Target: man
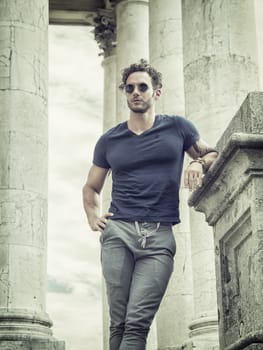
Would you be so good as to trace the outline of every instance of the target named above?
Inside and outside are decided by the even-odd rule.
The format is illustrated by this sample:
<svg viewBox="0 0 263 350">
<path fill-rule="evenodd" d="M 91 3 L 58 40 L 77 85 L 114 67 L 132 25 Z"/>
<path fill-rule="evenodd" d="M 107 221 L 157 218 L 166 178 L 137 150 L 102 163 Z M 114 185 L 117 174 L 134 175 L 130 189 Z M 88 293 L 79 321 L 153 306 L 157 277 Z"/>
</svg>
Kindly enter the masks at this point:
<svg viewBox="0 0 263 350">
<path fill-rule="evenodd" d="M 83 203 L 92 230 L 101 232 L 101 259 L 103 273 L 106 283 L 111 322 L 110 327 L 110 350 L 144 350 L 150 326 L 164 294 L 173 269 L 173 260 L 176 249 L 175 240 L 172 231 L 172 226 L 180 222 L 179 215 L 179 200 L 178 195 L 184 155 L 186 151 L 193 160 L 185 171 L 184 183 L 191 191 L 201 186 L 203 174 L 210 166 L 217 156 L 217 152 L 201 140 L 195 126 L 184 118 L 176 116 L 155 115 L 155 104 L 161 95 L 161 75 L 143 59 L 123 70 L 121 88 L 125 93 L 130 113 L 128 121 L 121 123 L 101 136 L 95 148 L 94 163 L 89 172 L 87 181 L 83 189 Z M 99 196 L 106 177 L 111 169 L 112 175 L 112 199 L 109 211 L 101 215 L 99 209 Z"/>
</svg>

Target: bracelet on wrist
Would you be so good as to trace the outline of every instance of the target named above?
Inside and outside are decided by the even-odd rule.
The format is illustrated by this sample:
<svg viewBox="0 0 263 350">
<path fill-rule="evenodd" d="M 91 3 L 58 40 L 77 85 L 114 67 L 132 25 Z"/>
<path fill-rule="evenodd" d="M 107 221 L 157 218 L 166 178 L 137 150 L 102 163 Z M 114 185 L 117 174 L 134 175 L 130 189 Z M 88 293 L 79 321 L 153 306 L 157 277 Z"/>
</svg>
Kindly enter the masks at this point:
<svg viewBox="0 0 263 350">
<path fill-rule="evenodd" d="M 193 163 L 198 163 L 202 165 L 203 172 L 204 171 L 206 170 L 205 165 L 206 167 L 206 163 L 204 159 L 199 157 L 195 159 L 194 158 L 191 162 L 190 160 L 189 166 L 190 165 Z"/>
</svg>

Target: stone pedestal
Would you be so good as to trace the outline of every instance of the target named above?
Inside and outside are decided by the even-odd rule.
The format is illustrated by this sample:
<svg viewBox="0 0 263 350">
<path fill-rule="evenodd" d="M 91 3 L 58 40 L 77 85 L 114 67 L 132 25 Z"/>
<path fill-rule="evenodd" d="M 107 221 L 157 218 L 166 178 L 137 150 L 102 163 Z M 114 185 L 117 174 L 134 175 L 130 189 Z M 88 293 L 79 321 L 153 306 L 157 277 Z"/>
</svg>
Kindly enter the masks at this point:
<svg viewBox="0 0 263 350">
<path fill-rule="evenodd" d="M 0 349 L 63 349 L 63 342 L 58 342 L 53 339 L 51 328 L 52 323 L 46 312 L 46 256 L 47 234 L 47 114 L 47 59 L 48 1 L 44 0 L 19 3 L 14 0 L 0 2 L 0 164 Z"/>
<path fill-rule="evenodd" d="M 218 148 L 222 153 L 206 176 L 203 187 L 192 195 L 189 202 L 197 210 L 205 213 L 207 222 L 214 227 L 217 286 L 217 295 L 219 312 L 220 350 L 263 349 L 263 320 L 262 316 L 263 298 L 263 279 L 262 275 L 263 257 L 263 160 L 263 125 L 262 121 L 263 109 L 263 92 L 249 94 L 247 98 L 219 141 Z"/>
</svg>

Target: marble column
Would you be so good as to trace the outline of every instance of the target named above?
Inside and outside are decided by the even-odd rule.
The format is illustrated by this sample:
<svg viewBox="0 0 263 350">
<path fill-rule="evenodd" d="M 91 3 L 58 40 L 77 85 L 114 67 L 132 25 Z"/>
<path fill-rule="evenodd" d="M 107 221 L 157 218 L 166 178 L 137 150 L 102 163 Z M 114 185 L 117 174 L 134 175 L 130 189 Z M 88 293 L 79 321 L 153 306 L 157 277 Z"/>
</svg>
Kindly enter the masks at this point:
<svg viewBox="0 0 263 350">
<path fill-rule="evenodd" d="M 104 57 L 102 64 L 104 71 L 104 82 L 103 105 L 103 132 L 105 132 L 116 124 L 116 47 L 116 30 L 115 21 L 112 11 L 107 11 L 106 13 L 100 14 L 95 18 L 95 28 L 94 30 L 95 36 Z M 109 326 L 110 322 L 109 317 L 109 311 L 106 292 L 106 286 L 103 278 L 102 283 L 103 331 L 103 350 L 109 350 Z M 111 176 L 107 176 L 103 189 L 102 198 L 102 212 L 108 212 L 111 199 L 111 191 L 112 185 Z"/>
<path fill-rule="evenodd" d="M 22 2 L 13 0 L 3 0 L 0 4 L 0 160 L 0 349 L 18 349 L 22 350 L 53 349 L 64 350 L 64 343 L 53 340 L 51 328 L 52 323 L 46 312 L 46 267 L 47 223 L 47 144 L 48 138 L 47 119 L 47 95 L 48 5 L 48 0 Z"/>
<path fill-rule="evenodd" d="M 256 38 L 254 6 L 254 1 L 249 0 L 239 1 L 223 1 L 182 0 L 183 28 L 184 65 L 185 79 L 185 96 L 187 117 L 194 121 L 203 132 L 203 137 L 210 143 L 215 143 L 243 101 L 249 91 L 257 90 L 259 86 Z"/>
<path fill-rule="evenodd" d="M 258 89 L 257 60 L 255 26 L 253 1 L 249 0 L 225 2 L 220 1 L 182 0 L 185 90 L 186 114 L 196 125 L 204 139 L 212 145 L 214 144 L 245 97 L 248 91 Z M 213 237 L 211 230 L 204 221 L 203 215 L 191 211 L 192 250 L 194 291 L 194 300 L 195 318 L 190 325 L 191 334 L 194 345 L 197 349 L 210 349 L 218 344 L 217 325 L 217 313 Z"/>
<path fill-rule="evenodd" d="M 149 5 L 149 41 L 150 63 L 162 73 L 163 79 L 163 86 L 161 99 L 158 101 L 157 108 L 157 112 L 175 114 L 184 116 L 184 87 L 183 64 L 182 31 L 181 4 L 181 0 L 165 0 L 161 1 L 155 0 L 150 0 Z"/>
<path fill-rule="evenodd" d="M 103 131 L 106 131 L 112 127 L 116 124 L 116 56 L 113 51 L 112 55 L 105 57 L 102 64 L 104 69 L 104 94 L 103 117 Z M 109 350 L 109 312 L 105 284 L 103 279 L 103 350 Z M 102 200 L 102 208 L 103 212 L 108 212 L 109 207 L 111 199 L 111 192 L 112 186 L 111 175 L 106 178 L 105 184 L 103 189 Z"/>
<path fill-rule="evenodd" d="M 116 16 L 116 55 L 112 56 L 113 52 L 109 53 L 105 52 L 105 58 L 103 63 L 104 69 L 104 130 L 105 130 L 128 118 L 128 110 L 125 97 L 118 88 L 121 78 L 121 70 L 133 62 L 137 62 L 140 58 L 144 58 L 148 59 L 148 0 L 122 0 L 116 2 L 115 10 Z M 104 294 L 104 350 L 108 350 L 108 326 L 109 322 L 107 301 L 105 295 L 105 287 L 103 284 Z M 104 188 L 103 195 L 103 210 L 108 210 L 111 193 L 111 179 L 107 178 Z M 147 350 L 157 350 L 155 324 L 153 324 L 152 329 L 149 335 Z"/>
<path fill-rule="evenodd" d="M 141 58 L 148 59 L 149 53 L 149 43 L 148 39 L 149 35 L 148 20 L 149 16 L 148 11 L 148 0 L 119 0 L 116 4 L 117 46 L 116 50 L 117 60 L 117 84 L 121 83 L 121 70 L 130 64 L 136 62 Z M 117 121 L 120 122 L 128 118 L 128 113 L 125 97 L 121 91 L 117 91 Z"/>
<path fill-rule="evenodd" d="M 104 71 L 104 83 L 103 106 L 103 131 L 107 131 L 107 130 L 115 125 L 116 121 L 116 88 L 117 90 L 116 81 L 116 21 L 113 10 L 104 10 L 103 12 L 99 12 L 97 16 L 94 19 L 94 37 L 97 42 L 99 47 L 102 51 L 101 54 L 104 58 L 102 64 Z"/>
<path fill-rule="evenodd" d="M 181 5 L 181 0 L 165 0 L 161 2 L 157 0 L 151 0 L 149 3 L 149 39 L 150 61 L 153 66 L 162 73 L 163 79 L 163 87 L 161 97 L 157 104 L 157 112 L 184 116 L 184 88 L 183 65 L 182 30 Z M 189 332 L 188 326 L 193 316 L 192 272 L 190 230 L 189 223 L 189 210 L 187 205 L 188 189 L 180 188 L 180 209 L 181 223 L 173 228 L 177 244 L 177 251 L 175 259 L 175 267 L 165 296 L 157 316 L 158 349 L 179 348 L 187 341 Z"/>
</svg>

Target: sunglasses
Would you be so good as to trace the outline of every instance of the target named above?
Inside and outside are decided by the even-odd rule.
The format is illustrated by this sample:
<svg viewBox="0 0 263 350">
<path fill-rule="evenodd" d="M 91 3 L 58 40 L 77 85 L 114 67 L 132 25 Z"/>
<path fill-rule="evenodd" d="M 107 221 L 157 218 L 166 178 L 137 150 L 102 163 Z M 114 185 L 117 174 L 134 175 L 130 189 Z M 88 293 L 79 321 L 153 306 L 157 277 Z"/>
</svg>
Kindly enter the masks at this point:
<svg viewBox="0 0 263 350">
<path fill-rule="evenodd" d="M 124 90 L 125 88 L 125 92 L 130 94 L 131 92 L 132 94 L 135 89 L 135 86 L 137 86 L 139 91 L 142 92 L 146 92 L 149 87 L 146 83 L 141 83 L 137 85 L 131 84 L 129 84 L 125 85 Z"/>
</svg>

